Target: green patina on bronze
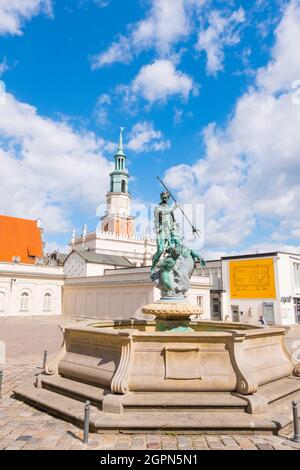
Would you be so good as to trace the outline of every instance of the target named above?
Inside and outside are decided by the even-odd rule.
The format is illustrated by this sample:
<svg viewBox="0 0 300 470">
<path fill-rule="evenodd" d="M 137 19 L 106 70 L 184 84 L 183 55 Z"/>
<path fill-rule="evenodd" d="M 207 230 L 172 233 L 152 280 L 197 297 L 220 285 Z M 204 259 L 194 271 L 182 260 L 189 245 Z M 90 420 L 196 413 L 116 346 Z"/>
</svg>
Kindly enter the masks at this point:
<svg viewBox="0 0 300 470">
<path fill-rule="evenodd" d="M 169 332 L 190 333 L 195 331 L 191 326 L 189 321 L 183 321 L 157 320 L 155 326 L 155 331 L 162 332 Z"/>
<path fill-rule="evenodd" d="M 190 286 L 190 279 L 195 267 L 195 263 L 199 262 L 201 266 L 205 266 L 205 261 L 199 254 L 184 245 L 182 232 L 179 225 L 175 220 L 174 212 L 179 206 L 177 203 L 171 207 L 169 204 L 170 195 L 166 190 L 160 194 L 161 202 L 155 207 L 154 214 L 154 225 L 156 234 L 157 250 L 153 257 L 151 272 L 151 278 L 153 282 L 161 291 L 163 298 L 177 298 L 184 297 Z"/>
</svg>

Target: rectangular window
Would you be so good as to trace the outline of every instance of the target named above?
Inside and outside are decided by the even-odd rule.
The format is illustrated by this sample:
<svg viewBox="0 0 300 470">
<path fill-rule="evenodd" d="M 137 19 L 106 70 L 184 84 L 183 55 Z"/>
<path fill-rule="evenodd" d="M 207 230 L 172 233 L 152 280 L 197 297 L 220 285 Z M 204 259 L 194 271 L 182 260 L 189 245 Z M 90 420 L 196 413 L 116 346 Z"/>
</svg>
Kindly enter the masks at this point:
<svg viewBox="0 0 300 470">
<path fill-rule="evenodd" d="M 275 322 L 275 307 L 273 302 L 264 302 L 263 305 L 263 312 L 265 319 L 266 320 L 268 324 L 274 324 Z"/>
<path fill-rule="evenodd" d="M 203 308 L 203 296 L 197 296 L 197 306 L 201 308 Z"/>
<path fill-rule="evenodd" d="M 213 306 L 213 313 L 215 314 L 219 314 L 219 309 L 220 311 L 219 307 L 219 303 L 214 303 Z"/>
</svg>

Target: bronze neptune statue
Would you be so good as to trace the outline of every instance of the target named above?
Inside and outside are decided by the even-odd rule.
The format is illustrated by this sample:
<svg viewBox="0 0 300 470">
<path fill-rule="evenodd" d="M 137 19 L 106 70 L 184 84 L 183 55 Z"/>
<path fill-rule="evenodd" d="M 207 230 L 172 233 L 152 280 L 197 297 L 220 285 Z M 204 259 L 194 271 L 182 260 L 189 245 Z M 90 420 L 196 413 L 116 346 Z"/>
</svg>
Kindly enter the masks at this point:
<svg viewBox="0 0 300 470">
<path fill-rule="evenodd" d="M 188 291 L 190 286 L 190 279 L 193 273 L 196 262 L 200 262 L 201 266 L 205 266 L 205 261 L 199 254 L 188 248 L 184 245 L 183 238 L 179 225 L 175 222 L 174 211 L 180 206 L 176 203 L 171 207 L 169 204 L 170 194 L 167 190 L 160 194 L 161 202 L 155 207 L 154 214 L 154 223 L 156 235 L 157 246 L 157 250 L 153 257 L 151 272 L 151 278 L 154 284 L 161 290 L 162 298 L 177 299 L 183 298 Z"/>
</svg>

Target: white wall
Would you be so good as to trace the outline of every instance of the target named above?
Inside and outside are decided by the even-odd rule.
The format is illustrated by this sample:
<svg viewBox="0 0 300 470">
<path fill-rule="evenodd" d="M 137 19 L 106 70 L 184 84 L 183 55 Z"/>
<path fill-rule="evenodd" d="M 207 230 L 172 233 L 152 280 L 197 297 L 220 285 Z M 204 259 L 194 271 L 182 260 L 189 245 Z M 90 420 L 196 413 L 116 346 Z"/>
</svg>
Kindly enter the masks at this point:
<svg viewBox="0 0 300 470">
<path fill-rule="evenodd" d="M 210 281 L 208 277 L 193 276 L 191 280 L 191 287 L 188 293 L 188 300 L 194 305 L 198 305 L 197 298 L 202 296 L 203 308 L 204 312 L 201 316 L 202 319 L 211 319 L 211 312 L 210 299 L 211 301 L 210 292 Z"/>
<path fill-rule="evenodd" d="M 62 299 L 63 271 L 61 267 L 55 267 L 28 265 L 22 264 L 15 265 L 11 263 L 0 263 L 0 293 L 4 294 L 5 298 L 5 302 L 4 306 L 0 306 L 0 316 L 23 316 L 46 315 L 61 315 L 62 311 Z M 50 308 L 45 309 L 45 294 L 50 294 Z M 21 305 L 22 294 L 28 294 L 25 307 Z"/>
<path fill-rule="evenodd" d="M 283 254 L 279 254 L 278 266 L 279 288 L 279 292 L 278 301 L 280 306 L 282 322 L 287 325 L 293 324 L 296 322 L 294 306 L 294 297 L 300 298 L 300 289 L 296 287 L 295 283 L 294 274 L 294 263 L 300 263 L 300 256 L 295 255 Z"/>
<path fill-rule="evenodd" d="M 114 269 L 114 266 L 109 266 L 104 264 L 96 263 L 87 263 L 86 268 L 86 276 L 98 276 L 103 275 L 105 270 L 108 269 Z"/>
<path fill-rule="evenodd" d="M 121 194 L 123 193 L 109 193 L 107 196 L 107 207 L 108 215 L 114 215 L 119 216 L 117 215 L 126 216 L 130 216 L 131 206 L 131 198 L 128 193 Z"/>
<path fill-rule="evenodd" d="M 264 302 L 274 302 L 275 318 L 276 323 L 281 323 L 281 319 L 279 305 L 276 299 L 232 299 L 230 295 L 230 281 L 229 264 L 230 260 L 222 260 L 222 270 L 223 288 L 225 292 L 222 297 L 223 299 L 223 321 L 227 315 L 229 321 L 232 321 L 232 306 L 238 306 L 240 314 L 240 321 L 247 323 L 257 323 L 260 317 L 264 312 Z M 276 292 L 278 292 L 278 285 L 276 279 L 276 260 L 274 267 L 275 271 L 275 276 Z"/>
<path fill-rule="evenodd" d="M 223 287 L 225 291 L 223 295 L 223 320 L 227 314 L 230 320 L 232 320 L 232 313 L 231 306 L 239 306 L 239 310 L 244 313 L 239 320 L 243 322 L 257 322 L 259 318 L 264 312 L 264 302 L 274 302 L 275 320 L 276 324 L 290 325 L 295 323 L 295 318 L 293 298 L 299 296 L 300 298 L 300 292 L 297 293 L 294 285 L 293 262 L 300 261 L 300 256 L 282 253 L 278 253 L 278 256 L 274 256 L 274 269 L 276 292 L 276 299 L 230 299 L 230 292 L 229 267 L 229 260 L 222 260 L 222 269 Z M 291 298 L 291 302 L 281 302 L 282 298 Z M 252 309 L 252 316 L 249 316 L 249 309 Z M 264 258 L 263 254 L 259 259 Z"/>
<path fill-rule="evenodd" d="M 131 268 L 127 269 L 106 270 L 104 276 L 84 278 L 72 278 L 66 279 L 63 291 L 63 312 L 65 315 L 78 316 L 103 319 L 126 319 L 134 317 L 142 318 L 141 308 L 145 305 L 154 302 L 160 298 L 160 291 L 154 287 L 149 278 L 149 268 Z M 197 277 L 193 277 L 188 297 L 192 304 L 197 304 L 197 296 L 202 296 L 205 313 L 204 318 L 210 318 L 210 287 L 208 278 Z"/>
<path fill-rule="evenodd" d="M 156 300 L 154 290 L 151 285 L 143 285 L 139 286 L 129 285 L 108 286 L 100 285 L 94 286 L 85 285 L 71 286 L 64 286 L 63 303 L 63 312 L 65 315 L 104 319 L 126 319 L 141 316 L 141 308 L 148 303 L 151 303 Z"/>
<path fill-rule="evenodd" d="M 110 254 L 124 256 L 132 262 L 142 266 L 146 257 L 147 265 L 151 265 L 152 256 L 156 250 L 156 241 L 148 239 L 147 241 L 138 237 L 129 237 L 121 236 L 108 232 L 96 231 L 96 232 L 87 233 L 84 244 L 82 244 L 82 237 L 77 237 L 75 241 L 74 248 L 77 250 L 89 249 L 98 253 Z"/>
</svg>

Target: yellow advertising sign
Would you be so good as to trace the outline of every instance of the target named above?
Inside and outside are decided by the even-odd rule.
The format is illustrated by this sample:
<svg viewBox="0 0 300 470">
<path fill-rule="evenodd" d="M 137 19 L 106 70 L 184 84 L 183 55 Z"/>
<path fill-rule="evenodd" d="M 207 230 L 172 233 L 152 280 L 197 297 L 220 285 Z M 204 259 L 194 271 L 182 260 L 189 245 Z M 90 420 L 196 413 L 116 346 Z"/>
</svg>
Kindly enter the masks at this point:
<svg viewBox="0 0 300 470">
<path fill-rule="evenodd" d="M 266 258 L 264 259 L 254 259 L 234 261 L 229 261 L 230 281 L 230 293 L 232 299 L 276 299 L 276 292 L 274 270 L 274 263 L 273 258 Z"/>
</svg>

